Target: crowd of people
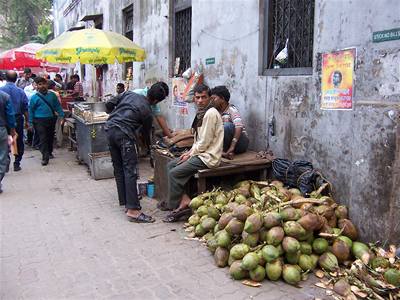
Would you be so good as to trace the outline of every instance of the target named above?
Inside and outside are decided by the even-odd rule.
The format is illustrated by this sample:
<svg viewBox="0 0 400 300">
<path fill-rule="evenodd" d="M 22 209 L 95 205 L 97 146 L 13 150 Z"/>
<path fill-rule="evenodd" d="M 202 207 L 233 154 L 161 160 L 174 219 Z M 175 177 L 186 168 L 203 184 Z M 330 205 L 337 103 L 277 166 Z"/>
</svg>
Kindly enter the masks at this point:
<svg viewBox="0 0 400 300">
<path fill-rule="evenodd" d="M 22 169 L 21 164 L 24 153 L 25 143 L 35 149 L 40 150 L 42 157 L 41 163 L 44 167 L 48 164 L 50 159 L 54 158 L 53 151 L 54 136 L 56 124 L 63 124 L 64 112 L 61 106 L 61 101 L 60 92 L 63 91 L 76 101 L 83 101 L 83 89 L 79 76 L 75 74 L 71 76 L 69 82 L 65 83 L 61 75 L 57 73 L 52 80 L 50 76 L 44 73 L 37 76 L 27 67 L 19 77 L 16 71 L 12 71 L 0 72 L 0 183 L 0 194 L 2 191 L 1 182 L 9 168 L 10 162 L 10 147 L 14 142 L 14 156 L 13 169 L 16 173 Z"/>
<path fill-rule="evenodd" d="M 25 143 L 41 151 L 41 165 L 47 166 L 50 159 L 54 158 L 53 149 L 56 123 L 63 123 L 64 113 L 61 104 L 59 92 L 65 88 L 76 101 L 83 100 L 83 89 L 78 75 L 72 75 L 69 82 L 65 83 L 60 75 L 56 74 L 52 80 L 47 76 L 34 76 L 30 70 L 26 69 L 20 78 L 15 71 L 7 71 L 0 84 L 0 189 L 1 192 L 1 182 L 10 165 L 9 146 L 11 141 L 16 140 L 17 151 L 13 162 L 14 172 L 20 172 Z M 190 178 L 201 169 L 218 167 L 222 158 L 233 159 L 235 155 L 247 151 L 249 141 L 243 120 L 237 108 L 230 103 L 230 93 L 226 86 L 217 86 L 212 89 L 202 83 L 194 87 L 194 102 L 198 110 L 192 124 L 192 131 L 194 135 L 194 142 L 190 150 L 168 164 L 168 201 L 159 203 L 158 208 L 170 212 L 163 221 L 168 222 L 175 222 L 190 214 L 189 204 L 190 198 L 186 191 L 185 187 Z M 126 91 L 123 83 L 117 84 L 117 95 L 105 104 L 109 116 L 105 126 L 113 165 L 119 204 L 125 206 L 128 219 L 133 222 L 150 223 L 155 221 L 153 217 L 142 212 L 137 188 L 138 168 L 138 131 L 144 139 L 146 145 L 150 145 L 153 119 L 159 124 L 162 136 L 174 137 L 175 133 L 170 130 L 158 104 L 169 96 L 169 88 L 165 82 L 157 82 L 149 88 Z M 25 141 L 24 129 L 27 133 Z"/>
</svg>

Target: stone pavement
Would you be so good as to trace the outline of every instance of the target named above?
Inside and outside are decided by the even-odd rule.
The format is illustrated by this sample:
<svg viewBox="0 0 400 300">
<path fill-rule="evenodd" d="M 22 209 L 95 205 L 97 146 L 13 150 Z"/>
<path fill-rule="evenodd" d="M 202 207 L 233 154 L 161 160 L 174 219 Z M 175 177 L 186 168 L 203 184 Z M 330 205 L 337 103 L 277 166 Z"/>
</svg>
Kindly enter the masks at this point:
<svg viewBox="0 0 400 300">
<path fill-rule="evenodd" d="M 315 295 L 324 300 L 323 292 L 314 286 L 312 278 L 301 284 L 303 288 L 296 288 L 280 282 L 274 283 L 265 281 L 261 288 L 250 288 L 230 279 L 227 273 L 228 269 L 220 269 L 214 266 L 212 257 L 207 249 L 195 241 L 184 240 L 185 233 L 182 229 L 182 224 L 165 224 L 160 220 L 164 214 L 156 210 L 156 200 L 146 198 L 142 200 L 144 211 L 151 213 L 158 219 L 155 224 L 135 224 L 127 222 L 122 208 L 118 206 L 114 179 L 96 181 L 91 179 L 85 166 L 78 165 L 72 152 L 59 148 L 48 166 L 42 168 L 38 151 L 27 151 L 22 163 L 23 170 L 17 173 L 11 171 L 4 179 L 4 193 L 0 195 L 1 219 L 1 258 L 0 299 L 171 299 L 314 299 Z M 152 174 L 147 162 L 142 162 L 141 167 L 143 178 Z"/>
</svg>

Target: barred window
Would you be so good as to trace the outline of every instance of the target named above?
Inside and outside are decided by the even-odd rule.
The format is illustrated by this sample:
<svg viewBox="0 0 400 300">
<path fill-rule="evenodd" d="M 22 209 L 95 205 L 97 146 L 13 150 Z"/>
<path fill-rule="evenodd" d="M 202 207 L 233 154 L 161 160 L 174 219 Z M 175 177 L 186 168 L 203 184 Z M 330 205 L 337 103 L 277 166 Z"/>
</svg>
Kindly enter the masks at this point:
<svg viewBox="0 0 400 300">
<path fill-rule="evenodd" d="M 280 74 L 284 75 L 301 74 L 310 74 L 312 71 L 313 49 L 314 11 L 315 0 L 265 0 L 264 5 L 264 47 L 263 68 L 264 74 Z M 292 69 L 292 71 L 286 72 L 281 69 Z M 271 72 L 271 68 L 276 70 Z"/>
<path fill-rule="evenodd" d="M 131 4 L 122 11 L 123 13 L 123 18 L 124 22 L 123 23 L 123 32 L 124 36 L 133 41 L 133 4 Z M 128 62 L 124 64 L 124 72 L 125 80 L 131 80 L 131 71 L 128 69 L 132 70 L 133 66 L 133 62 Z"/>
<path fill-rule="evenodd" d="M 192 8 L 187 6 L 192 4 L 187 1 L 186 5 L 175 5 L 175 10 L 174 33 L 174 58 L 180 58 L 180 61 L 178 73 L 179 74 L 183 73 L 186 69 L 190 67 L 191 61 L 191 35 L 192 13 Z M 183 1 L 178 1 L 178 4 L 181 2 Z"/>
</svg>

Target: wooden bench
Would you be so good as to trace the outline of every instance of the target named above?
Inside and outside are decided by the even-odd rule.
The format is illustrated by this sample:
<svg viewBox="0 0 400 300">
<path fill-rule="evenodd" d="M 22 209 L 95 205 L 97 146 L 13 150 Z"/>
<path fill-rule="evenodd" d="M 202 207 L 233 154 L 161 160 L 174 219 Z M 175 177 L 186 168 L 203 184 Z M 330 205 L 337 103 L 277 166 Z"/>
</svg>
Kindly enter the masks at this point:
<svg viewBox="0 0 400 300">
<path fill-rule="evenodd" d="M 207 192 L 207 186 L 208 182 L 215 178 L 220 179 L 228 178 L 237 175 L 245 175 L 253 173 L 256 173 L 256 179 L 261 180 L 265 180 L 267 177 L 267 173 L 271 166 L 271 161 L 267 159 L 257 158 L 257 153 L 253 151 L 249 151 L 245 153 L 235 156 L 234 160 L 223 159 L 220 166 L 216 168 L 200 170 L 194 177 L 196 181 L 196 185 L 197 189 L 196 194 Z M 167 201 L 168 194 L 167 177 L 167 163 L 173 159 L 154 150 L 153 154 L 155 166 L 154 183 L 155 181 L 155 197 L 161 201 Z"/>
</svg>

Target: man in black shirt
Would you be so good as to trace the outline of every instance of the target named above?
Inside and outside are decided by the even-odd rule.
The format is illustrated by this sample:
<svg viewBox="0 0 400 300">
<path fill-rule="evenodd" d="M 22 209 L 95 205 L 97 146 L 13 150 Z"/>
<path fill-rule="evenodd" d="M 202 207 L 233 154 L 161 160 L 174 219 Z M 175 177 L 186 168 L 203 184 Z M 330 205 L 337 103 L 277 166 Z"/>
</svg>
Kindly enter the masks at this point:
<svg viewBox="0 0 400 300">
<path fill-rule="evenodd" d="M 106 123 L 105 128 L 107 132 L 110 151 L 114 169 L 114 174 L 118 192 L 119 204 L 126 206 L 126 214 L 129 221 L 141 223 L 150 223 L 156 221 L 152 217 L 141 212 L 141 208 L 137 193 L 137 166 L 138 160 L 136 142 L 136 133 L 140 127 L 145 137 L 147 143 L 150 145 L 150 136 L 152 124 L 152 115 L 151 106 L 162 101 L 167 97 L 169 92 L 164 83 L 158 82 L 151 87 L 147 93 L 147 97 L 128 91 L 122 93 L 106 103 L 106 110 L 110 115 Z"/>
</svg>

